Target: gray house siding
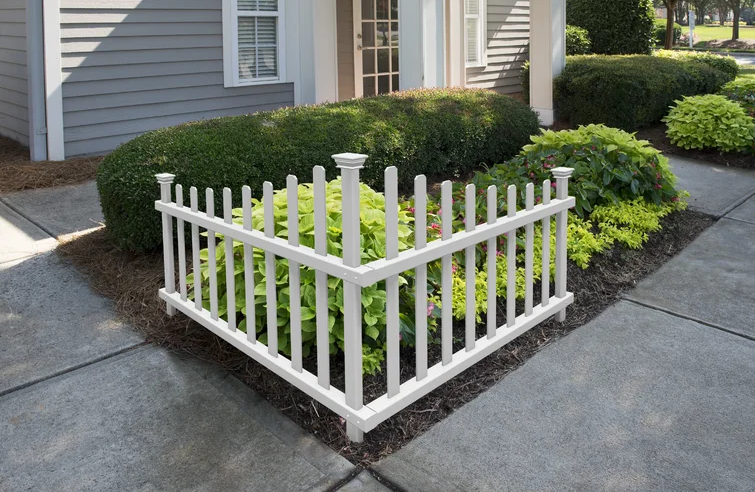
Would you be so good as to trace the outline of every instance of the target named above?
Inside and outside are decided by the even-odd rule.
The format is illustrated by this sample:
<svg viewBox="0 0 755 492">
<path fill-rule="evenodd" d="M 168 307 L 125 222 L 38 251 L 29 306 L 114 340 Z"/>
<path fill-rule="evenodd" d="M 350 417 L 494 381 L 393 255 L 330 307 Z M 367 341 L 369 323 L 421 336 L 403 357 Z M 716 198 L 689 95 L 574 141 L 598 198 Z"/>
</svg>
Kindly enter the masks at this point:
<svg viewBox="0 0 755 492">
<path fill-rule="evenodd" d="M 26 23 L 25 0 L 3 0 L 0 4 L 0 134 L 19 141 L 26 146 L 29 142 L 28 102 L 27 73 L 26 34 Z"/>
<path fill-rule="evenodd" d="M 466 85 L 470 87 L 494 89 L 503 93 L 521 92 L 521 68 L 528 57 L 530 13 L 528 0 L 488 0 L 487 9 L 488 30 L 487 59 L 487 66 L 483 68 L 466 68 Z"/>
<path fill-rule="evenodd" d="M 251 113 L 294 104 L 293 84 L 273 84 L 225 89 L 223 73 L 221 0 L 61 0 L 61 28 L 65 146 L 67 156 L 104 153 L 146 131 L 202 119 Z"/>
</svg>

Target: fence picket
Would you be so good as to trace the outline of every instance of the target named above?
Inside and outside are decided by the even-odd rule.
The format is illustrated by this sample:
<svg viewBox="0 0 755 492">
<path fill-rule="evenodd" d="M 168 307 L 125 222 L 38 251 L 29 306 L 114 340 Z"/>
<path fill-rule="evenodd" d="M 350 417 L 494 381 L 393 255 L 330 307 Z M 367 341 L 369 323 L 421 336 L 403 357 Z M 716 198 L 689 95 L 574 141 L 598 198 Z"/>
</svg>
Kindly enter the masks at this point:
<svg viewBox="0 0 755 492">
<path fill-rule="evenodd" d="M 506 314 L 507 322 L 507 326 L 510 327 L 514 325 L 516 316 L 516 228 L 507 233 L 507 309 Z M 516 216 L 517 200 L 517 194 L 515 185 L 509 185 L 507 192 L 507 214 L 508 218 L 512 218 Z"/>
<path fill-rule="evenodd" d="M 267 317 L 268 352 L 272 356 L 277 358 L 278 355 L 277 301 L 276 278 L 276 271 L 275 254 L 265 251 L 265 269 Z M 274 209 L 273 202 L 273 184 L 267 181 L 263 185 L 264 232 L 267 237 L 271 238 L 275 237 Z"/>
<path fill-rule="evenodd" d="M 253 249 L 250 244 L 244 243 L 244 261 L 245 283 L 245 302 L 246 318 L 247 340 L 252 343 L 256 343 L 256 318 L 254 292 L 255 287 L 254 276 L 254 268 Z M 242 204 L 243 228 L 248 231 L 252 230 L 251 188 L 248 186 L 242 186 Z"/>
<path fill-rule="evenodd" d="M 534 223 L 530 222 L 525 227 L 525 315 L 530 316 L 533 311 L 533 273 L 534 251 Z M 534 209 L 534 183 L 528 183 L 526 187 L 526 211 Z"/>
<path fill-rule="evenodd" d="M 497 246 L 497 238 L 490 238 L 487 244 L 487 335 L 488 339 L 492 339 L 496 335 L 497 325 L 496 315 L 497 313 Z M 497 220 L 497 189 L 495 185 L 490 185 L 487 190 L 487 220 L 488 224 L 495 224 Z"/>
<path fill-rule="evenodd" d="M 427 358 L 427 320 L 428 316 L 427 285 L 427 264 L 422 264 L 416 268 L 415 299 L 415 336 L 416 380 L 420 381 L 427 376 L 428 363 Z M 415 249 L 420 250 L 425 248 L 427 244 L 427 212 L 426 179 L 425 175 L 420 175 L 415 178 L 414 187 Z"/>
<path fill-rule="evenodd" d="M 196 223 L 192 223 L 191 227 L 192 233 L 192 258 L 194 278 L 194 295 L 195 307 L 198 311 L 203 309 L 202 298 L 202 284 L 200 250 L 200 242 L 199 227 Z M 196 187 L 190 187 L 190 207 L 192 213 L 198 213 L 198 195 Z"/>
<path fill-rule="evenodd" d="M 233 247 L 233 239 L 228 237 L 224 237 L 225 251 L 226 286 L 227 308 L 227 319 L 228 327 L 232 332 L 237 330 L 236 322 L 235 273 L 235 261 Z M 228 188 L 224 188 L 223 193 L 224 219 L 225 223 L 232 224 L 232 191 Z"/>
<path fill-rule="evenodd" d="M 476 330 L 476 266 L 475 262 L 476 254 L 476 246 L 470 246 L 465 249 L 465 277 L 466 299 L 465 330 L 465 347 L 468 352 L 475 348 Z M 474 184 L 468 184 L 465 189 L 465 211 L 464 216 L 466 232 L 474 231 L 476 223 L 476 189 Z"/>
<path fill-rule="evenodd" d="M 217 264 L 216 263 L 216 233 L 208 228 L 208 268 L 210 292 L 209 296 L 210 304 L 210 311 L 212 319 L 218 320 Z M 206 191 L 206 199 L 207 217 L 211 219 L 215 217 L 214 208 L 214 191 L 209 188 Z"/>
<path fill-rule="evenodd" d="M 549 304 L 550 298 L 550 233 L 551 217 L 549 216 L 542 220 L 542 236 L 543 240 L 542 253 L 541 297 L 541 305 L 546 308 Z M 542 203 L 545 207 L 550 204 L 551 196 L 551 181 L 546 179 L 543 183 L 543 190 Z"/>
<path fill-rule="evenodd" d="M 292 367 L 298 372 L 302 372 L 302 336 L 300 267 L 299 263 L 289 260 L 290 320 L 291 356 Z M 299 246 L 299 226 L 298 181 L 296 177 L 290 174 L 287 178 L 287 199 L 288 241 L 291 246 Z"/>
<path fill-rule="evenodd" d="M 441 262 L 442 270 L 441 291 L 442 315 L 441 326 L 442 364 L 446 365 L 451 363 L 453 358 L 452 346 L 453 340 L 452 325 L 453 321 L 452 314 L 452 255 L 443 256 Z M 449 180 L 442 182 L 441 191 L 441 218 L 442 240 L 445 241 L 452 239 L 452 184 Z"/>
<path fill-rule="evenodd" d="M 386 279 L 386 329 L 387 351 L 387 381 L 388 397 L 391 398 L 399 393 L 400 381 L 399 376 L 400 372 L 399 351 L 400 344 L 399 315 L 399 275 L 394 275 Z M 386 259 L 392 259 L 398 257 L 398 182 L 397 169 L 394 165 L 385 170 L 385 201 Z"/>
<path fill-rule="evenodd" d="M 323 271 L 317 270 L 316 275 L 316 322 L 317 332 L 316 336 L 317 346 L 317 373 L 319 385 L 326 389 L 330 389 L 330 378 L 329 351 L 330 347 L 329 336 L 328 285 L 328 275 Z M 323 256 L 327 256 L 327 221 L 326 198 L 325 168 L 321 166 L 316 166 L 313 171 L 315 252 Z"/>
<path fill-rule="evenodd" d="M 186 275 L 187 275 L 186 262 L 185 229 L 185 221 L 181 219 L 177 219 L 177 233 L 178 243 L 179 265 L 179 289 L 182 300 L 186 301 L 188 297 Z M 181 208 L 184 208 L 183 189 L 182 185 L 177 184 L 175 188 L 176 196 L 176 205 Z"/>
</svg>

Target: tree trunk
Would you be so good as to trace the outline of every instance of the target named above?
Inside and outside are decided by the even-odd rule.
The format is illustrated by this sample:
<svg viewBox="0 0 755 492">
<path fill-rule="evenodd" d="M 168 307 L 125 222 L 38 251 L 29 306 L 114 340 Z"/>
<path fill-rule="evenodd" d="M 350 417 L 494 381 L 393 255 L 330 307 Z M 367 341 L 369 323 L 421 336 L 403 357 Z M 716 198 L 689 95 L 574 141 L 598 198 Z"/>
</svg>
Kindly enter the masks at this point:
<svg viewBox="0 0 755 492">
<path fill-rule="evenodd" d="M 675 7 L 678 0 L 663 0 L 667 10 L 667 14 L 666 35 L 664 43 L 664 49 L 669 50 L 673 48 L 674 40 L 674 17 Z"/>
<path fill-rule="evenodd" d="M 719 9 L 719 21 L 721 26 L 725 26 L 726 15 L 725 10 L 723 10 Z"/>
<path fill-rule="evenodd" d="M 737 41 L 740 36 L 740 25 L 739 25 L 741 14 L 741 8 L 736 6 L 733 10 L 733 31 L 732 40 Z"/>
</svg>

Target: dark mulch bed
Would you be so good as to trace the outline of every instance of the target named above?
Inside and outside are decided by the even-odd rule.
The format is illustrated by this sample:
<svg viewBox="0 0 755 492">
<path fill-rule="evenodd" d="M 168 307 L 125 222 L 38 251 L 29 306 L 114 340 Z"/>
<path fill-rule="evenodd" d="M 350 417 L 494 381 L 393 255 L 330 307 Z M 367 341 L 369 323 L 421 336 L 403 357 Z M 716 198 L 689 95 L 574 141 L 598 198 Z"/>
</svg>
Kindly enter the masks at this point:
<svg viewBox="0 0 755 492">
<path fill-rule="evenodd" d="M 703 161 L 720 165 L 727 166 L 751 169 L 755 169 L 755 155 L 751 154 L 739 153 L 721 152 L 714 150 L 686 150 L 671 143 L 666 135 L 666 124 L 660 124 L 644 129 L 636 133 L 638 138 L 650 141 L 653 146 L 664 154 Z"/>
<path fill-rule="evenodd" d="M 29 149 L 11 139 L 0 136 L 0 193 L 75 184 L 90 180 L 95 178 L 97 169 L 103 157 L 84 157 L 68 159 L 63 161 L 29 161 Z"/>
<path fill-rule="evenodd" d="M 699 213 L 687 211 L 673 214 L 663 220 L 663 231 L 652 234 L 644 249 L 634 251 L 619 246 L 594 258 L 590 268 L 585 271 L 570 263 L 568 274 L 569 289 L 575 293 L 576 303 L 567 311 L 567 321 L 561 325 L 552 319 L 535 328 L 385 422 L 367 435 L 364 443 L 357 445 L 349 443 L 345 433 L 345 426 L 339 417 L 183 315 L 168 317 L 155 292 L 162 286 L 162 257 L 158 253 L 137 255 L 119 250 L 107 236 L 104 229 L 72 239 L 58 249 L 59 253 L 87 275 L 94 289 L 115 301 L 116 311 L 155 344 L 217 363 L 244 381 L 286 415 L 355 464 L 367 467 L 388 454 L 396 451 L 503 378 L 542 348 L 586 323 L 619 299 L 621 295 L 676 254 L 714 222 L 710 217 Z M 384 376 L 365 377 L 365 393 L 379 394 L 384 388 Z M 334 384 L 338 385 L 336 370 L 343 365 L 339 357 L 332 359 Z M 413 366 L 412 354 L 407 351 L 402 356 L 408 366 Z"/>
</svg>

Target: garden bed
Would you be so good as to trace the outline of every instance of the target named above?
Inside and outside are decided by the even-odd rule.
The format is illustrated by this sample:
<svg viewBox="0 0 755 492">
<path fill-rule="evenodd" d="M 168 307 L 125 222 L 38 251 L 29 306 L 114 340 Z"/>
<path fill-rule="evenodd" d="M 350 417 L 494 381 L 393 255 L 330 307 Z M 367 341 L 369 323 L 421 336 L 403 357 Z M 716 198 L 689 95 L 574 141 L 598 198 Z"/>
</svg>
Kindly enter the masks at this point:
<svg viewBox="0 0 755 492">
<path fill-rule="evenodd" d="M 666 124 L 659 124 L 641 130 L 637 132 L 637 137 L 644 140 L 648 140 L 654 147 L 666 155 L 698 160 L 720 165 L 750 169 L 755 169 L 755 155 L 746 153 L 728 152 L 720 152 L 716 150 L 708 149 L 703 150 L 693 149 L 687 150 L 672 144 L 666 134 L 667 128 Z"/>
<path fill-rule="evenodd" d="M 57 251 L 86 274 L 95 290 L 114 300 L 117 312 L 155 344 L 217 363 L 245 382 L 285 414 L 352 462 L 366 466 L 397 450 L 458 408 L 492 386 L 542 348 L 590 320 L 620 298 L 622 294 L 681 250 L 714 221 L 708 216 L 690 211 L 673 213 L 662 220 L 663 230 L 651 234 L 643 249 L 631 250 L 618 245 L 594 257 L 588 270 L 569 264 L 569 289 L 575 293 L 576 303 L 568 309 L 566 322 L 562 324 L 550 320 L 531 330 L 472 368 L 442 386 L 370 432 L 363 444 L 352 444 L 347 438 L 343 421 L 327 409 L 184 316 L 168 317 L 156 293 L 163 283 L 162 255 L 155 253 L 136 254 L 119 249 L 103 229 L 76 238 L 62 245 Z M 384 391 L 384 374 L 364 377 L 365 393 Z M 334 376 L 342 371 L 342 357 L 334 357 L 331 362 Z M 402 366 L 413 366 L 413 352 L 402 352 Z"/>
</svg>

